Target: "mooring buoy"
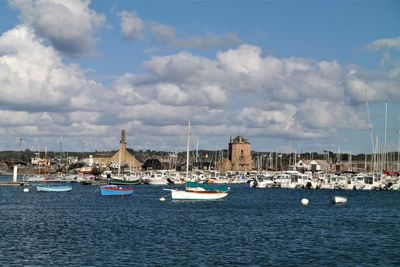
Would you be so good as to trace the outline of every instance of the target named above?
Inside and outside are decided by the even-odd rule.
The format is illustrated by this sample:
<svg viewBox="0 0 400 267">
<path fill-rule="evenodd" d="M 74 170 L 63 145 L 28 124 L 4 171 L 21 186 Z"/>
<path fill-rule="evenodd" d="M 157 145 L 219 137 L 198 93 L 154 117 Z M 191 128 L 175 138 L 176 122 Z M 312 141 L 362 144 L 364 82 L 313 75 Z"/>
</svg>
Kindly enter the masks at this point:
<svg viewBox="0 0 400 267">
<path fill-rule="evenodd" d="M 302 198 L 301 200 L 301 204 L 304 206 L 308 205 L 309 204 L 309 200 L 305 198 Z"/>
</svg>

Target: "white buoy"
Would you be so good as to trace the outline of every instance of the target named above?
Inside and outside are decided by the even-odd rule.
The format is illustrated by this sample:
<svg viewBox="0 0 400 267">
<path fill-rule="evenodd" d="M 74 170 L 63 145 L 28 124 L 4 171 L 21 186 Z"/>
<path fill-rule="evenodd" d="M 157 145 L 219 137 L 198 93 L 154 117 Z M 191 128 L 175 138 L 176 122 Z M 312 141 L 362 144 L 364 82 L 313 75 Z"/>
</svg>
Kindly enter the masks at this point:
<svg viewBox="0 0 400 267">
<path fill-rule="evenodd" d="M 23 192 L 29 192 L 29 188 L 25 188 L 24 187 Z"/>
<path fill-rule="evenodd" d="M 163 202 L 163 201 L 167 200 L 163 197 L 159 197 L 161 198 L 159 200 Z"/>
<path fill-rule="evenodd" d="M 309 200 L 305 198 L 302 198 L 301 200 L 301 204 L 305 206 L 309 204 Z"/>
<path fill-rule="evenodd" d="M 347 198 L 345 197 L 337 196 L 333 196 L 331 200 L 332 203 L 335 204 L 345 204 L 347 202 Z"/>
</svg>

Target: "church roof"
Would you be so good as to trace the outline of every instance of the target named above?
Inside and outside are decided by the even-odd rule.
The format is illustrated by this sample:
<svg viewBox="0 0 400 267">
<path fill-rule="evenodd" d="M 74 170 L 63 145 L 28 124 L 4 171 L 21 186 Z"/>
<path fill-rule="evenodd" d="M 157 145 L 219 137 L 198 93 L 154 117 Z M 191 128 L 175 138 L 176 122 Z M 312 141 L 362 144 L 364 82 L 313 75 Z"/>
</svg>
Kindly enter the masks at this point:
<svg viewBox="0 0 400 267">
<path fill-rule="evenodd" d="M 99 158 L 97 157 L 111 158 L 114 154 L 118 152 L 120 150 L 113 150 L 109 152 L 105 152 L 95 153 L 94 157 Z M 132 149 L 131 148 L 127 148 L 126 151 L 134 157 L 141 163 L 144 163 L 144 161 L 142 157 Z"/>
<path fill-rule="evenodd" d="M 144 162 L 143 158 L 136 153 L 133 149 L 129 148 L 125 149 L 129 152 L 128 153 L 135 157 L 140 163 L 144 163 Z"/>
</svg>

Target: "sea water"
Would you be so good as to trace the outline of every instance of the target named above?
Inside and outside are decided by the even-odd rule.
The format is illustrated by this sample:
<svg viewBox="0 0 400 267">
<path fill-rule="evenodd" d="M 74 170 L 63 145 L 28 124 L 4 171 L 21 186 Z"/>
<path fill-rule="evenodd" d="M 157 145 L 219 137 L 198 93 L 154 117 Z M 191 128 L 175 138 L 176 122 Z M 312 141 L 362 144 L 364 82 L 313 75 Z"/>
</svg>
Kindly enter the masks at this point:
<svg viewBox="0 0 400 267">
<path fill-rule="evenodd" d="M 7 266 L 400 266 L 400 191 L 347 191 L 290 189 L 250 189 L 247 184 L 231 186 L 231 191 L 225 199 L 214 201 L 192 202 L 188 201 L 174 202 L 161 187 L 141 185 L 136 187 L 132 196 L 101 196 L 97 187 L 74 184 L 71 192 L 53 193 L 38 192 L 32 186 L 29 193 L 23 192 L 23 187 L 0 187 L 0 266 Z M 334 195 L 346 196 L 349 201 L 344 205 L 332 205 L 329 199 Z M 307 198 L 310 203 L 306 206 L 301 205 L 301 198 Z M 160 196 L 165 196 L 166 202 L 159 201 Z"/>
</svg>

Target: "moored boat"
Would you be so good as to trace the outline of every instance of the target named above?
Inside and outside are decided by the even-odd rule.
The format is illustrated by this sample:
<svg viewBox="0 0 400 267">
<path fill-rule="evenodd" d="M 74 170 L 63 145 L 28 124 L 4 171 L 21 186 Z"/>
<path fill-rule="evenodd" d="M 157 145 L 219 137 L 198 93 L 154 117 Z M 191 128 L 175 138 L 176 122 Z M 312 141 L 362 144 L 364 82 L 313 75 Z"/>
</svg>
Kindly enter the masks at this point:
<svg viewBox="0 0 400 267">
<path fill-rule="evenodd" d="M 115 179 L 110 179 L 109 184 L 112 185 L 136 185 L 141 183 L 142 181 L 141 177 L 138 178 L 133 180 L 123 179 L 113 178 Z"/>
<path fill-rule="evenodd" d="M 213 185 L 203 184 L 195 182 L 190 182 L 186 182 L 185 190 L 171 189 L 164 189 L 171 191 L 171 196 L 172 200 L 215 200 L 223 198 L 228 195 L 229 187 L 224 185 Z M 186 165 L 186 178 L 188 178 L 189 168 L 189 161 L 190 125 L 190 121 L 189 121 L 187 137 L 187 142 Z"/>
<path fill-rule="evenodd" d="M 331 200 L 332 203 L 335 204 L 345 204 L 347 202 L 347 198 L 346 197 L 338 196 L 333 196 Z"/>
<path fill-rule="evenodd" d="M 45 184 L 43 185 L 37 185 L 36 188 L 38 192 L 67 192 L 72 190 L 72 186 L 70 185 L 55 185 Z"/>
<path fill-rule="evenodd" d="M 100 192 L 102 196 L 121 195 L 129 195 L 133 194 L 133 188 L 119 187 L 121 186 L 115 185 L 103 185 L 105 186 L 100 186 Z"/>
<path fill-rule="evenodd" d="M 209 191 L 203 190 L 205 191 L 200 191 L 180 190 L 170 189 L 171 193 L 171 196 L 172 200 L 215 200 L 223 198 L 227 196 L 229 194 L 226 192 Z"/>
</svg>

